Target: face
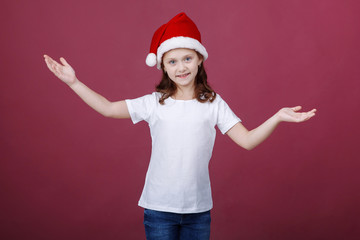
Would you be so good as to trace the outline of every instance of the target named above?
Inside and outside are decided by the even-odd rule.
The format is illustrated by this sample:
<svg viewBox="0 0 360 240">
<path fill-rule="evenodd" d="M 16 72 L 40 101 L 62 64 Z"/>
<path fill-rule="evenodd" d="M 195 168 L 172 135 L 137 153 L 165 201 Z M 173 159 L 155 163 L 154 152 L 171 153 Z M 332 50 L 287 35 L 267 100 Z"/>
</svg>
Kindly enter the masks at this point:
<svg viewBox="0 0 360 240">
<path fill-rule="evenodd" d="M 165 53 L 163 57 L 163 61 L 164 69 L 167 73 L 170 79 L 179 87 L 193 87 L 198 70 L 198 66 L 201 64 L 202 60 L 195 51 L 191 49 L 180 48 L 178 49 L 174 49 L 169 51 Z"/>
</svg>

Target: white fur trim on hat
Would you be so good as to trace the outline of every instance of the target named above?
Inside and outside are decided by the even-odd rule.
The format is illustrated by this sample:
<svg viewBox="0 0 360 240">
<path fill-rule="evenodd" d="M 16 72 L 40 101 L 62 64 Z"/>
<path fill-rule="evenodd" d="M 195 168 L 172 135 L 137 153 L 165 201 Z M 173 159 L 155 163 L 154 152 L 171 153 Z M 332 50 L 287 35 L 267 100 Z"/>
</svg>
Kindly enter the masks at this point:
<svg viewBox="0 0 360 240">
<path fill-rule="evenodd" d="M 173 49 L 182 48 L 187 48 L 195 50 L 201 54 L 205 61 L 208 57 L 208 54 L 204 46 L 197 40 L 193 38 L 185 37 L 179 36 L 181 37 L 174 37 L 169 39 L 165 41 L 158 47 L 157 52 L 157 68 L 161 70 L 161 62 L 163 54 Z"/>
</svg>

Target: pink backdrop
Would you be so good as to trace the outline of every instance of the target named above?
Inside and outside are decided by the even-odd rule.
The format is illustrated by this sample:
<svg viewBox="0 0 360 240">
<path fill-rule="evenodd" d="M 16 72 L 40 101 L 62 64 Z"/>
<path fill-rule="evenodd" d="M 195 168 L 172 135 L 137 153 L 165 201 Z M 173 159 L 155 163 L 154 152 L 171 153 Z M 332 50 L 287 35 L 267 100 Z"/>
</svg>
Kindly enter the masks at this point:
<svg viewBox="0 0 360 240">
<path fill-rule="evenodd" d="M 160 71 L 146 66 L 145 61 L 153 31 L 178 13 L 184 11 L 197 23 L 209 54 L 206 66 L 211 84 L 250 129 L 256 127 L 282 107 L 301 104 L 306 111 L 316 106 L 318 112 L 317 117 L 303 124 L 282 124 L 267 141 L 252 151 L 242 150 L 219 132 L 210 166 L 214 203 L 212 214 L 212 239 L 358 239 L 360 232 L 360 203 L 359 123 L 360 3 L 355 0 L 296 0 L 150 1 L 94 1 L 5 0 L 0 3 L 1 28 L 0 89 L 0 151 L 0 239 L 85 239 L 92 240 L 115 239 L 144 239 L 143 212 L 137 204 L 143 185 L 150 154 L 150 137 L 146 122 L 134 126 L 130 120 L 117 120 L 104 118 L 85 105 L 72 91 L 49 72 L 41 56 L 45 53 L 57 59 L 63 55 L 74 67 L 80 80 L 112 101 L 133 98 L 152 92 L 160 77 Z"/>
</svg>

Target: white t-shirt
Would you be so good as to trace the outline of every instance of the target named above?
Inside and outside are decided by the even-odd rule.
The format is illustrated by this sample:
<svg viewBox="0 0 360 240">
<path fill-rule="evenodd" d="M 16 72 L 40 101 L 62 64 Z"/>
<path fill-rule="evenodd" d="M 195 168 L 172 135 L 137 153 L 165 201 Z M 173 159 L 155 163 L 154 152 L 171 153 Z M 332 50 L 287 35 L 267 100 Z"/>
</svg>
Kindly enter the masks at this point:
<svg viewBox="0 0 360 240">
<path fill-rule="evenodd" d="M 149 124 L 152 141 L 152 150 L 151 157 L 142 194 L 139 203 L 140 207 L 161 211 L 179 213 L 196 213 L 210 210 L 213 206 L 208 168 L 215 140 L 216 133 L 215 126 L 224 134 L 238 122 L 241 121 L 232 111 L 223 99 L 217 94 L 216 99 L 212 102 L 201 103 L 195 99 L 191 100 L 175 100 L 171 98 L 166 99 L 164 105 L 159 104 L 160 93 L 155 92 L 139 98 L 126 101 L 131 118 L 134 124 L 144 120 Z"/>
</svg>

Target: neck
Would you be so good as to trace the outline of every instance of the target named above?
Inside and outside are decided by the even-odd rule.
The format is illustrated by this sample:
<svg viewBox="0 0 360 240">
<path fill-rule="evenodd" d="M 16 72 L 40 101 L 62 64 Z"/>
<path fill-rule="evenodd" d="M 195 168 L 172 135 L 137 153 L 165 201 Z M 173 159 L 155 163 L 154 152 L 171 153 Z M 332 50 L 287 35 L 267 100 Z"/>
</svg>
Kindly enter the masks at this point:
<svg viewBox="0 0 360 240">
<path fill-rule="evenodd" d="M 174 99 L 181 100 L 190 100 L 195 98 L 195 88 L 194 86 L 190 88 L 180 88 L 178 87 L 174 95 L 173 96 Z"/>
</svg>

